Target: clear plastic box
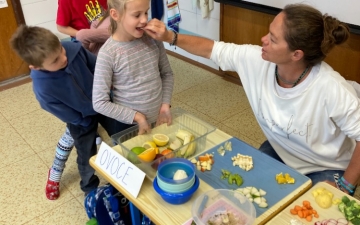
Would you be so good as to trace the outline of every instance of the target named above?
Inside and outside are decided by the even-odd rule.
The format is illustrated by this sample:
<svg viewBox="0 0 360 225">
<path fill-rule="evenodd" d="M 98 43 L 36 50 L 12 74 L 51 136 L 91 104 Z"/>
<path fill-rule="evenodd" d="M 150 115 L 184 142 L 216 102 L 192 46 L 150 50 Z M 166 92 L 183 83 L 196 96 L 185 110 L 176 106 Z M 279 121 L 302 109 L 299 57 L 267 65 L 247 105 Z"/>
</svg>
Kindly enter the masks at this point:
<svg viewBox="0 0 360 225">
<path fill-rule="evenodd" d="M 192 208 L 192 214 L 194 222 L 198 225 L 215 224 L 221 224 L 252 225 L 256 217 L 256 210 L 252 202 L 251 202 L 244 196 L 238 192 L 228 189 L 214 189 L 200 195 L 193 203 Z"/>
<path fill-rule="evenodd" d="M 153 140 L 152 135 L 159 133 L 167 135 L 170 143 L 176 138 L 176 134 L 179 129 L 183 129 L 188 131 L 194 135 L 194 140 L 186 145 L 174 150 L 172 154 L 176 157 L 182 157 L 179 153 L 182 148 L 195 142 L 196 146 L 195 153 L 187 158 L 197 155 L 205 150 L 206 142 L 206 137 L 209 133 L 213 132 L 216 128 L 180 108 L 171 109 L 172 117 L 172 124 L 168 127 L 166 123 L 156 127 L 155 126 L 156 121 L 150 121 L 152 125 L 152 130 L 150 134 L 138 135 L 138 125 L 134 126 L 111 136 L 112 140 L 121 147 L 121 153 L 126 159 L 130 154 L 132 158 L 137 158 L 140 163 L 134 164 L 144 172 L 152 180 L 155 178 L 157 165 L 162 161 L 166 159 L 165 156 L 158 158 L 151 162 L 145 162 L 138 158 L 136 154 L 130 150 L 134 147 L 142 146 L 144 142 Z"/>
</svg>

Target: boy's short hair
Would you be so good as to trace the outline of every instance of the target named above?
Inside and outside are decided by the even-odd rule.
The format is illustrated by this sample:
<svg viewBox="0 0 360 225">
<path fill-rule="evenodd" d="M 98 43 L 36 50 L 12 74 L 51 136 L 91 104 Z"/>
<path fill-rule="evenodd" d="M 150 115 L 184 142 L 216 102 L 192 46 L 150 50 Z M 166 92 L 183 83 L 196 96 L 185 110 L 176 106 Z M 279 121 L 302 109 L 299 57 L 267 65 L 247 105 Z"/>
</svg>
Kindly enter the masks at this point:
<svg viewBox="0 0 360 225">
<path fill-rule="evenodd" d="M 50 31 L 44 28 L 35 26 L 20 25 L 12 36 L 10 40 L 10 44 L 13 50 L 27 63 L 36 67 L 41 67 L 45 59 L 50 55 L 58 51 L 61 45 L 58 37 Z"/>
</svg>

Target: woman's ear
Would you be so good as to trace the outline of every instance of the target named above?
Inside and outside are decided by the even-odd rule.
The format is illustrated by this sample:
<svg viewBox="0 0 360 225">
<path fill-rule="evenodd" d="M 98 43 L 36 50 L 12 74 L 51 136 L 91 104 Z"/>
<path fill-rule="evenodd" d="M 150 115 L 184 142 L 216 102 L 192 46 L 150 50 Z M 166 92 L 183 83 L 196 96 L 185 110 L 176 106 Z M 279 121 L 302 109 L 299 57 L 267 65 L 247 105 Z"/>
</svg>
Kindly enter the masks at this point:
<svg viewBox="0 0 360 225">
<path fill-rule="evenodd" d="M 300 61 L 304 56 L 304 52 L 301 50 L 295 50 L 292 57 L 294 61 Z"/>
<path fill-rule="evenodd" d="M 119 20 L 120 22 L 120 15 L 116 9 L 112 8 L 111 8 L 109 12 L 110 15 L 113 20 L 118 22 Z"/>
</svg>

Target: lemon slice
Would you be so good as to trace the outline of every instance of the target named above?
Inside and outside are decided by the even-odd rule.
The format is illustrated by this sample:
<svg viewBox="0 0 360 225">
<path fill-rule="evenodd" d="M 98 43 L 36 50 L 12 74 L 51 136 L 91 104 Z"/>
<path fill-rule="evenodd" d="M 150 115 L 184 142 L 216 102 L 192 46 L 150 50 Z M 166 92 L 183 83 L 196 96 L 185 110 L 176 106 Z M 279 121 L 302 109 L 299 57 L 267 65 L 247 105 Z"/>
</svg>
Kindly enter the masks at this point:
<svg viewBox="0 0 360 225">
<path fill-rule="evenodd" d="M 161 134 L 154 134 L 153 136 L 153 140 L 157 146 L 165 146 L 169 141 L 169 137 L 167 135 Z"/>
<path fill-rule="evenodd" d="M 138 159 L 139 158 L 144 161 L 146 162 L 150 162 L 154 160 L 156 156 L 156 148 L 150 148 L 146 150 L 145 151 L 138 155 Z"/>
<path fill-rule="evenodd" d="M 155 143 L 156 142 L 151 141 L 147 141 L 143 143 L 142 147 L 144 147 L 146 149 L 152 148 L 156 148 L 157 147 Z"/>
<path fill-rule="evenodd" d="M 159 148 L 157 146 L 155 149 L 155 153 L 158 154 L 160 154 Z"/>
</svg>

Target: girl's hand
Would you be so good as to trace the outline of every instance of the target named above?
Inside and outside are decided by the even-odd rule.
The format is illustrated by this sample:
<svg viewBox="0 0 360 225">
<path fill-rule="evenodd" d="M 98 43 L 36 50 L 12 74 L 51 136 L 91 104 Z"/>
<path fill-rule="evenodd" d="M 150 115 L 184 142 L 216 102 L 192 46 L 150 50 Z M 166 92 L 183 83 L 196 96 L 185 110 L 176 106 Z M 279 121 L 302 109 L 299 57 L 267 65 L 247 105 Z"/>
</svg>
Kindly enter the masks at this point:
<svg viewBox="0 0 360 225">
<path fill-rule="evenodd" d="M 168 104 L 162 104 L 159 114 L 156 124 L 156 126 L 160 125 L 164 123 L 167 123 L 167 125 L 171 125 L 172 121 L 172 118 L 170 110 L 170 105 Z"/>
<path fill-rule="evenodd" d="M 146 133 L 150 133 L 151 131 L 151 127 L 147 120 L 146 121 L 146 117 L 142 114 L 138 112 L 135 115 L 135 116 L 134 120 L 138 123 L 139 129 L 138 135 L 144 134 Z"/>
</svg>

